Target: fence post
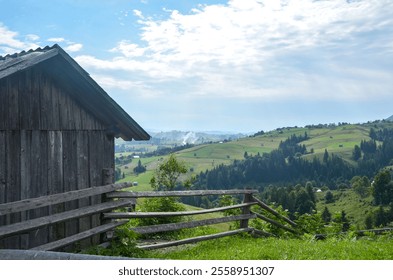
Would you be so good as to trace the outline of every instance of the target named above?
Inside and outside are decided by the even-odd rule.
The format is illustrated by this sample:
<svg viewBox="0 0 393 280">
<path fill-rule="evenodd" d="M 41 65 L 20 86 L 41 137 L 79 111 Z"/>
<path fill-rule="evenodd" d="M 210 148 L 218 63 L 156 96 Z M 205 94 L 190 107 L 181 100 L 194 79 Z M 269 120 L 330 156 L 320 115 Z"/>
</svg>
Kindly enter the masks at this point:
<svg viewBox="0 0 393 280">
<path fill-rule="evenodd" d="M 248 203 L 252 201 L 252 194 L 250 193 L 244 193 L 244 196 L 243 203 Z M 248 228 L 249 219 L 246 220 L 241 220 L 240 223 L 240 228 Z M 251 213 L 250 209 L 251 207 L 249 206 L 247 206 L 242 208 L 242 213 L 243 215 L 247 215 Z"/>
<path fill-rule="evenodd" d="M 114 182 L 114 172 L 113 168 L 106 168 L 102 169 L 102 185 L 106 185 L 113 184 Z M 112 230 L 100 235 L 100 241 L 101 243 L 113 237 L 114 231 Z M 101 222 L 100 224 L 102 225 L 106 223 L 109 223 L 110 221 L 103 218 L 103 212 L 101 215 Z M 102 202 L 105 202 L 109 200 L 106 196 L 106 194 L 103 194 L 102 197 Z"/>
</svg>

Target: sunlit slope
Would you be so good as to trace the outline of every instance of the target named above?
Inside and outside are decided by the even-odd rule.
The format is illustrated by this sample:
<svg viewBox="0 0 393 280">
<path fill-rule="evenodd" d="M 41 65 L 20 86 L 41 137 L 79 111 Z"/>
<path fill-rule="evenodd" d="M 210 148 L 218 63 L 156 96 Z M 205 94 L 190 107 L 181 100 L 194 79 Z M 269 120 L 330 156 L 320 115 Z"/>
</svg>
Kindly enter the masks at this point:
<svg viewBox="0 0 393 280">
<path fill-rule="evenodd" d="M 301 156 L 307 159 L 311 159 L 316 156 L 322 158 L 326 148 L 329 154 L 334 154 L 341 157 L 349 163 L 356 164 L 351 158 L 354 146 L 360 144 L 362 140 L 370 140 L 369 133 L 371 127 L 377 129 L 385 127 L 393 128 L 393 123 L 384 123 L 379 125 L 372 124 L 352 125 L 352 124 L 319 128 L 315 127 L 309 128 L 287 128 L 277 129 L 259 136 L 242 138 L 242 139 L 232 141 L 199 145 L 176 153 L 177 158 L 185 163 L 190 170 L 189 175 L 194 175 L 198 174 L 202 171 L 213 168 L 221 164 L 231 164 L 235 160 L 240 160 L 244 159 L 245 153 L 249 156 L 271 152 L 273 149 L 277 149 L 281 141 L 285 140 L 292 135 L 303 135 L 307 133 L 309 139 L 298 144 L 306 146 L 308 154 Z M 139 185 L 137 189 L 144 189 L 149 188 L 147 184 L 156 168 L 161 161 L 165 160 L 166 156 L 159 157 L 141 158 L 142 164 L 146 166 L 148 173 L 137 176 L 133 174 L 133 169 L 137 164 L 139 160 L 135 160 L 126 166 L 119 166 L 126 177 L 122 180 L 129 181 L 138 181 Z"/>
</svg>

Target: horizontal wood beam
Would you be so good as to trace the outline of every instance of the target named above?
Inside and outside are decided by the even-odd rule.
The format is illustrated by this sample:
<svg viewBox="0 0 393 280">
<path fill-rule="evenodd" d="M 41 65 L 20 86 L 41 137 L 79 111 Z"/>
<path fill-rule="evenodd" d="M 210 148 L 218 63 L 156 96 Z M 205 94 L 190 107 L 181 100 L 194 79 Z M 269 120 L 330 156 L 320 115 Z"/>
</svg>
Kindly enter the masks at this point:
<svg viewBox="0 0 393 280">
<path fill-rule="evenodd" d="M 45 226 L 73 219 L 107 211 L 126 206 L 128 206 L 130 202 L 127 200 L 117 200 L 94 205 L 85 207 L 56 214 L 49 216 L 42 217 L 21 222 L 5 226 L 0 227 L 0 239 L 3 238 Z"/>
<path fill-rule="evenodd" d="M 217 195 L 224 195 L 247 194 L 254 194 L 259 192 L 257 190 L 245 189 L 240 190 L 203 190 L 181 191 L 161 191 L 139 192 L 114 192 L 107 195 L 108 198 L 127 198 L 132 197 L 136 198 L 147 197 L 177 197 L 194 196 Z"/>
<path fill-rule="evenodd" d="M 45 196 L 17 201 L 8 203 L 0 204 L 0 216 L 3 215 L 29 210 L 56 204 L 74 200 L 96 195 L 113 192 L 117 190 L 127 188 L 132 186 L 132 183 L 126 182 L 125 183 L 113 184 L 88 188 L 72 191 Z"/>
<path fill-rule="evenodd" d="M 253 228 L 253 230 L 251 234 L 260 236 L 269 237 L 275 237 L 277 236 L 273 234 L 262 230 L 260 230 Z"/>
<path fill-rule="evenodd" d="M 258 213 L 254 213 L 257 217 L 267 222 L 272 224 L 285 230 L 291 232 L 295 234 L 297 234 L 297 232 L 293 229 L 281 224 L 274 220 L 266 217 Z"/>
<path fill-rule="evenodd" d="M 246 215 L 228 216 L 226 217 L 209 219 L 187 222 L 164 224 L 156 225 L 133 228 L 128 228 L 137 233 L 142 234 L 146 234 L 153 233 L 170 231 L 182 229 L 187 228 L 193 228 L 198 226 L 202 226 L 214 224 L 224 223 L 233 221 L 251 219 L 257 216 L 253 214 L 248 214 Z"/>
<path fill-rule="evenodd" d="M 168 242 L 157 244 L 145 245 L 141 245 L 137 246 L 138 248 L 143 249 L 151 250 L 152 249 L 157 249 L 180 245 L 199 242 L 204 241 L 235 235 L 244 232 L 250 232 L 254 230 L 251 228 L 243 228 L 241 229 L 240 229 L 214 234 L 202 236 L 191 238 L 179 240 Z"/>
<path fill-rule="evenodd" d="M 105 219 L 121 219 L 140 218 L 163 217 L 171 217 L 180 216 L 197 215 L 211 213 L 223 211 L 250 206 L 257 204 L 257 202 L 252 202 L 248 203 L 244 203 L 224 207 L 208 209 L 199 210 L 191 211 L 167 212 L 122 212 L 108 213 L 104 213 L 103 215 Z"/>
<path fill-rule="evenodd" d="M 270 207 L 260 200 L 256 198 L 253 195 L 253 200 L 259 203 L 257 204 L 265 210 L 269 212 L 277 217 L 282 219 L 284 220 L 292 226 L 295 227 L 297 227 L 297 224 L 291 220 L 284 216 L 279 213 Z"/>
<path fill-rule="evenodd" d="M 90 237 L 107 231 L 122 225 L 126 224 L 129 220 L 121 220 L 123 221 L 118 221 L 102 225 L 83 232 L 70 236 L 69 237 L 52 242 L 36 247 L 35 247 L 30 250 L 45 251 L 49 251 L 61 248 L 63 247 L 74 243 Z"/>
</svg>

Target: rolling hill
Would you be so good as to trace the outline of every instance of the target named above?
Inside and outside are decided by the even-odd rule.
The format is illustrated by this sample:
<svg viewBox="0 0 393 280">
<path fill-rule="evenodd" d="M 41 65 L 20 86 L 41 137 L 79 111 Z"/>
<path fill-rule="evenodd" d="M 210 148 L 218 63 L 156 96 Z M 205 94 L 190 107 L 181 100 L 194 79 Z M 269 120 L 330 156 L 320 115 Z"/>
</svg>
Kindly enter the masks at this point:
<svg viewBox="0 0 393 280">
<path fill-rule="evenodd" d="M 315 157 L 322 158 L 325 150 L 342 158 L 349 163 L 354 165 L 357 163 L 352 160 L 352 152 L 355 145 L 360 145 L 362 140 L 370 140 L 369 134 L 370 128 L 378 129 L 381 128 L 393 128 L 393 122 L 371 122 L 363 124 L 318 125 L 303 127 L 297 127 L 279 128 L 261 135 L 246 137 L 230 141 L 197 145 L 187 149 L 179 151 L 175 153 L 178 159 L 184 161 L 190 170 L 189 175 L 195 175 L 203 171 L 211 169 L 221 164 L 227 165 L 231 164 L 235 160 L 243 160 L 246 152 L 249 156 L 258 154 L 268 153 L 278 148 L 280 142 L 285 140 L 292 135 L 308 135 L 308 140 L 298 143 L 306 146 L 308 153 L 301 156 L 306 159 L 311 159 Z M 117 166 L 124 175 L 123 181 L 135 181 L 139 183 L 137 189 L 149 190 L 149 181 L 155 169 L 160 162 L 165 159 L 165 156 L 159 156 L 143 158 L 143 155 L 140 159 L 135 159 L 132 162 L 125 165 Z M 137 164 L 139 160 L 147 168 L 147 172 L 136 176 L 133 172 L 133 169 Z M 117 157 L 125 153 L 116 153 Z"/>
</svg>

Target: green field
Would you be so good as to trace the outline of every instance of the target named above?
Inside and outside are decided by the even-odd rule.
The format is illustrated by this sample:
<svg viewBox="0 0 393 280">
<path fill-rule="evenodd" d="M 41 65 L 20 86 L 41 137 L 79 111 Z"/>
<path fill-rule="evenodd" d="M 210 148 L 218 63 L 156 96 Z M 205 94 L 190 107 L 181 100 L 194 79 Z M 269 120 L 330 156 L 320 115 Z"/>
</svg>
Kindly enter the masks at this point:
<svg viewBox="0 0 393 280">
<path fill-rule="evenodd" d="M 339 237 L 331 237 L 324 241 L 315 241 L 310 235 L 292 239 L 270 238 L 252 238 L 250 235 L 242 235 L 202 242 L 197 244 L 180 246 L 169 249 L 156 250 L 144 252 L 143 257 L 169 259 L 254 259 L 301 260 L 344 260 L 356 260 L 393 259 L 393 235 L 388 235 L 380 237 L 370 236 L 359 239 L 350 234 Z M 278 148 L 280 142 L 285 140 L 292 135 L 303 135 L 307 133 L 309 139 L 300 143 L 306 146 L 308 154 L 301 156 L 311 160 L 314 156 L 322 158 L 325 151 L 338 155 L 351 164 L 357 164 L 351 158 L 354 145 L 360 145 L 361 141 L 370 139 L 369 134 L 370 128 L 386 127 L 393 128 L 393 123 L 379 123 L 377 124 L 347 125 L 333 126 L 318 128 L 287 128 L 279 129 L 254 137 L 248 137 L 232 141 L 199 145 L 175 153 L 178 160 L 183 161 L 189 169 L 187 176 L 196 175 L 221 164 L 231 164 L 235 160 L 243 160 L 246 152 L 249 156 L 258 154 L 267 153 Z M 363 229 L 365 217 L 370 213 L 376 211 L 377 207 L 372 205 L 372 196 L 361 197 L 350 189 L 332 191 L 335 201 L 331 203 L 325 203 L 326 191 L 316 193 L 317 203 L 317 211 L 321 212 L 326 206 L 332 214 L 345 211 L 354 229 Z M 150 180 L 159 164 L 163 162 L 167 156 L 135 159 L 127 165 L 118 166 L 124 174 L 122 181 L 138 182 L 131 189 L 135 191 L 150 190 Z M 222 231 L 228 229 L 228 225 L 219 225 L 206 229 L 198 229 L 191 235 L 206 234 L 202 231 Z M 139 175 L 134 175 L 133 168 L 137 165 L 139 160 L 147 168 L 146 172 Z M 185 205 L 188 210 L 196 209 L 190 206 Z M 214 213 L 212 217 L 220 214 Z M 123 153 L 123 157 L 129 154 Z M 197 218 L 207 218 L 201 216 Z"/>
<path fill-rule="evenodd" d="M 148 253 L 148 256 L 153 258 L 170 259 L 205 260 L 393 260 L 393 246 L 392 237 L 388 236 L 380 238 L 363 238 L 359 240 L 349 237 L 328 239 L 324 241 L 316 241 L 312 239 L 288 239 L 266 238 L 253 238 L 247 235 L 242 236 L 228 237 L 216 240 L 202 242 L 198 244 L 180 247 L 175 250 L 157 250 Z"/>
<path fill-rule="evenodd" d="M 200 145 L 187 149 L 175 153 L 178 159 L 184 162 L 190 171 L 188 175 L 196 175 L 206 170 L 211 169 L 221 164 L 227 165 L 232 163 L 235 160 L 243 160 L 246 151 L 249 156 L 253 155 L 266 153 L 278 148 L 280 142 L 285 140 L 292 135 L 303 135 L 307 133 L 309 139 L 300 143 L 305 145 L 309 153 L 302 156 L 311 160 L 314 156 L 321 158 L 326 150 L 331 154 L 335 154 L 340 156 L 349 163 L 355 164 L 351 158 L 353 149 L 355 145 L 360 145 L 362 140 L 370 140 L 369 133 L 371 127 L 378 128 L 388 127 L 393 129 L 393 122 L 385 122 L 387 123 L 369 124 L 351 124 L 319 128 L 287 128 L 279 129 L 254 137 L 248 137 L 228 142 L 207 144 Z M 137 176 L 133 173 L 133 168 L 138 164 L 138 159 L 134 159 L 130 164 L 123 166 L 119 166 L 126 177 L 121 181 L 135 181 L 139 183 L 135 190 L 144 190 L 149 189 L 149 182 L 152 175 L 158 164 L 164 160 L 167 156 L 159 157 L 141 158 L 142 164 L 146 166 L 148 172 Z"/>
</svg>

